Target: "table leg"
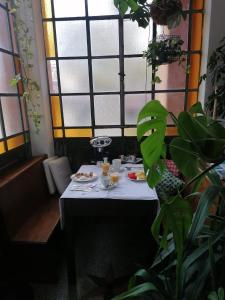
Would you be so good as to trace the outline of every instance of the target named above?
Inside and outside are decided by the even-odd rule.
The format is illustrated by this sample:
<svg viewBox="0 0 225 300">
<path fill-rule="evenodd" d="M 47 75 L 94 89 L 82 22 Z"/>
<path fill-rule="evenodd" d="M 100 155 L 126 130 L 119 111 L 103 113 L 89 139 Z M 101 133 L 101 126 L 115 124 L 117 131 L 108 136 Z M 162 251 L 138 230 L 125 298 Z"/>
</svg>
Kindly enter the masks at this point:
<svg viewBox="0 0 225 300">
<path fill-rule="evenodd" d="M 65 245 L 66 263 L 67 275 L 68 289 L 68 293 L 69 299 L 73 299 L 71 298 L 72 290 L 73 290 L 76 283 L 75 261 L 75 249 L 74 244 L 73 225 L 73 219 L 69 214 L 65 214 L 66 217 L 64 221 L 65 241 Z"/>
</svg>

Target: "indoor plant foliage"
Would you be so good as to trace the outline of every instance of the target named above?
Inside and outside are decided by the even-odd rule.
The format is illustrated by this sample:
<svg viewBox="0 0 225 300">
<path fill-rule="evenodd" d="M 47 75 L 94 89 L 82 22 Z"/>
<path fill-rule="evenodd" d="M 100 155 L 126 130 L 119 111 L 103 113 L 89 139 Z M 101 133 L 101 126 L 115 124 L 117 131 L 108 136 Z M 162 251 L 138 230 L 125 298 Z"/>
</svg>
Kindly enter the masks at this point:
<svg viewBox="0 0 225 300">
<path fill-rule="evenodd" d="M 155 73 L 157 72 L 160 65 L 165 64 L 170 64 L 174 62 L 178 61 L 179 65 L 180 65 L 186 60 L 185 57 L 185 53 L 182 49 L 182 44 L 183 46 L 184 41 L 177 36 L 165 36 L 163 35 L 158 37 L 158 39 L 154 39 L 150 42 L 146 51 L 144 51 L 143 56 L 147 61 L 148 65 L 153 67 Z M 157 75 L 153 80 L 154 83 L 159 83 L 162 81 L 161 80 Z"/>
<path fill-rule="evenodd" d="M 215 118 L 219 118 L 224 119 L 225 115 L 225 38 L 223 38 L 220 43 L 219 47 L 217 47 L 210 57 L 208 64 L 208 74 L 204 74 L 201 78 L 205 80 L 208 75 L 211 80 L 213 93 L 208 97 L 208 99 L 206 103 L 206 108 L 209 114 Z"/>
<path fill-rule="evenodd" d="M 153 1 L 150 5 L 150 15 L 155 23 L 159 25 L 168 25 L 169 29 L 175 27 L 179 25 L 182 19 L 186 19 L 186 15 L 184 11 L 183 13 L 182 6 L 182 4 L 180 0 L 153 0 Z"/>
<path fill-rule="evenodd" d="M 153 0 L 151 4 L 148 4 L 148 0 L 114 0 L 114 4 L 119 10 L 122 15 L 123 16 L 129 9 L 129 13 L 132 20 L 138 22 L 139 26 L 146 28 L 149 25 L 150 16 L 156 24 L 161 25 L 167 25 L 170 29 L 179 25 L 182 19 L 186 19 L 186 13 L 182 9 L 182 4 L 180 0 Z"/>
<path fill-rule="evenodd" d="M 23 88 L 23 92 L 22 96 L 25 101 L 27 108 L 28 114 L 33 123 L 37 134 L 40 130 L 40 120 L 41 122 L 40 106 L 39 102 L 40 98 L 40 88 L 38 82 L 32 78 L 33 64 L 33 56 L 32 46 L 33 38 L 29 26 L 26 21 L 28 20 L 24 20 L 24 15 L 22 15 L 22 9 L 27 7 L 30 9 L 32 8 L 32 4 L 31 0 L 21 0 L 13 1 L 7 0 L 10 8 L 10 13 L 14 15 L 14 28 L 16 35 L 20 56 L 20 61 L 21 73 L 16 74 L 16 75 L 11 81 L 12 86 L 22 83 Z M 29 15 L 29 22 L 31 18 Z"/>
<path fill-rule="evenodd" d="M 159 251 L 151 267 L 146 270 L 139 270 L 130 281 L 129 291 L 115 298 L 116 300 L 138 297 L 146 295 L 148 299 L 173 299 L 177 300 L 224 299 L 224 293 L 220 286 L 224 286 L 225 260 L 224 256 L 225 246 L 225 223 L 224 219 L 225 207 L 225 189 L 213 168 L 220 163 L 225 160 L 225 129 L 216 121 L 205 115 L 199 102 L 191 108 L 189 112 L 181 112 L 177 119 L 172 113 L 167 111 L 156 99 L 146 104 L 139 114 L 138 121 L 138 138 L 140 142 L 149 187 L 153 187 L 160 181 L 164 168 L 163 159 L 166 154 L 166 146 L 164 141 L 168 115 L 170 115 L 178 129 L 178 137 L 173 139 L 168 148 L 170 153 L 178 168 L 187 179 L 187 184 L 173 196 L 169 197 L 161 203 L 161 208 L 152 226 L 152 233 L 159 245 Z M 194 196 L 199 198 L 199 204 L 194 215 L 191 206 L 191 201 Z M 198 192 L 200 184 L 207 177 L 209 185 L 202 194 Z M 216 214 L 210 214 L 210 208 L 216 204 L 217 209 Z M 144 135 L 148 132 L 152 132 L 146 139 Z M 184 195 L 188 187 L 192 190 Z"/>
</svg>

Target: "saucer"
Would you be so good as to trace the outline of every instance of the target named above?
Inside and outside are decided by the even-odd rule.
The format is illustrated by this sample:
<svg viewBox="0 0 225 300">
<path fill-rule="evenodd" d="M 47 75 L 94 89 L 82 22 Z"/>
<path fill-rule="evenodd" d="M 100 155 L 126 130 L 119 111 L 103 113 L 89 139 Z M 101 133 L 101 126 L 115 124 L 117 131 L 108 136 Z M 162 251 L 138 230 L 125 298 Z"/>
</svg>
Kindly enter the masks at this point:
<svg viewBox="0 0 225 300">
<path fill-rule="evenodd" d="M 107 187 L 104 187 L 101 183 L 99 186 L 100 189 L 105 190 L 110 190 L 114 188 L 119 184 L 117 183 L 113 184 L 111 184 Z"/>
</svg>

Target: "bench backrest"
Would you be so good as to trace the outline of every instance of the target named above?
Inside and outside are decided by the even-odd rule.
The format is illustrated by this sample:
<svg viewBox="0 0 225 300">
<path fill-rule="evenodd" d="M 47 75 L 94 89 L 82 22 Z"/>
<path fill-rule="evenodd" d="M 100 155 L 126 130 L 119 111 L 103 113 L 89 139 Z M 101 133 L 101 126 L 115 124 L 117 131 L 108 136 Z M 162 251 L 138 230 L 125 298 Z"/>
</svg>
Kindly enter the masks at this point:
<svg viewBox="0 0 225 300">
<path fill-rule="evenodd" d="M 8 172 L 0 177 L 0 210 L 1 218 L 7 231 L 9 238 L 13 237 L 21 226 L 40 205 L 45 201 L 48 196 L 48 193 L 45 176 L 42 163 L 46 157 L 44 154 L 43 156 L 35 157 L 23 164 L 23 165 L 8 171 Z"/>
</svg>

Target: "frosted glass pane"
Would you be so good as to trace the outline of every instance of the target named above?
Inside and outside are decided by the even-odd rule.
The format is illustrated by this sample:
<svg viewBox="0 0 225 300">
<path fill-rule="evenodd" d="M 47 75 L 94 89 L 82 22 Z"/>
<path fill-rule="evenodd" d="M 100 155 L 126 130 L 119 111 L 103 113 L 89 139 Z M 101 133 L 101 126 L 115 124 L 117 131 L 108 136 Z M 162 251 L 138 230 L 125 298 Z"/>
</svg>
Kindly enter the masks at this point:
<svg viewBox="0 0 225 300">
<path fill-rule="evenodd" d="M 151 100 L 151 95 L 147 94 L 126 94 L 125 97 L 125 123 L 129 125 L 132 125 L 137 124 L 137 120 L 138 114 L 145 104 L 150 100 Z"/>
<path fill-rule="evenodd" d="M 12 87 L 10 84 L 10 83 L 12 79 L 15 75 L 14 69 L 13 60 L 12 56 L 4 53 L 2 52 L 0 52 L 0 93 L 16 93 L 17 91 L 16 87 Z"/>
<path fill-rule="evenodd" d="M 183 89 L 185 88 L 186 74 L 185 70 L 186 66 L 186 64 L 184 61 L 184 66 L 179 65 L 177 61 L 173 63 L 168 65 L 161 65 L 158 70 L 157 75 L 159 76 L 162 81 L 160 84 L 156 84 L 155 88 L 160 90 L 165 89 Z"/>
<path fill-rule="evenodd" d="M 17 44 L 16 36 L 14 28 L 14 16 L 12 15 L 10 15 L 10 24 L 12 35 L 13 49 L 15 53 L 18 53 L 18 49 Z"/>
<path fill-rule="evenodd" d="M 114 5 L 113 1 L 111 0 L 105 0 L 100 2 L 102 3 L 98 3 L 101 1 L 97 0 L 88 0 L 88 5 L 89 15 L 113 15 L 118 14 L 118 11 Z"/>
<path fill-rule="evenodd" d="M 60 74 L 61 84 L 61 89 L 63 93 L 71 93 L 69 92 L 76 93 L 89 92 L 89 82 L 88 65 L 88 61 L 86 60 L 63 60 L 59 61 Z"/>
<path fill-rule="evenodd" d="M 145 91 L 145 83 L 147 82 L 147 87 L 146 85 L 147 90 L 151 90 L 151 67 L 147 67 L 147 81 L 146 79 L 146 61 L 142 58 L 125 58 L 125 90 L 128 91 Z"/>
<path fill-rule="evenodd" d="M 185 94 L 183 93 L 157 93 L 159 94 L 155 94 L 155 99 L 159 100 L 164 107 L 175 114 L 175 116 L 178 116 L 179 113 L 184 110 L 184 106 Z M 170 117 L 169 119 L 168 117 L 168 124 L 173 124 L 173 122 Z"/>
<path fill-rule="evenodd" d="M 6 11 L 4 9 L 0 8 L 0 48 L 3 48 L 9 50 L 13 49 L 11 47 L 10 36 L 8 20 Z"/>
<path fill-rule="evenodd" d="M 125 54 L 139 54 L 143 53 L 143 51 L 147 49 L 148 44 L 148 40 L 152 40 L 152 27 L 150 24 L 150 29 L 148 26 L 146 29 L 139 27 L 137 23 L 126 19 L 124 21 L 124 50 Z"/>
<path fill-rule="evenodd" d="M 6 136 L 10 136 L 16 134 L 20 132 L 22 132 L 22 127 L 21 116 L 20 112 L 19 101 L 17 97 L 1 97 L 1 101 L 3 114 L 5 128 L 6 132 Z"/>
<path fill-rule="evenodd" d="M 55 17 L 70 17 L 85 16 L 85 1 L 83 0 L 54 0 Z"/>
<path fill-rule="evenodd" d="M 120 123 L 120 96 L 114 95 L 102 95 L 98 96 L 95 96 L 94 100 L 95 112 L 95 119 L 96 125 L 119 125 Z"/>
<path fill-rule="evenodd" d="M 57 74 L 56 61 L 52 60 L 48 61 L 47 60 L 47 65 L 48 75 L 49 85 L 50 93 L 58 93 L 58 83 Z"/>
<path fill-rule="evenodd" d="M 97 92 L 120 91 L 119 78 L 119 74 L 118 76 L 119 70 L 119 60 L 117 59 L 94 59 L 92 62 L 93 70 L 93 75 L 94 91 Z"/>
<path fill-rule="evenodd" d="M 57 41 L 58 51 L 58 56 L 86 56 L 87 54 L 87 48 L 86 27 L 86 22 L 84 21 L 59 21 L 61 22 L 56 22 Z"/>
<path fill-rule="evenodd" d="M 119 48 L 118 27 L 118 20 L 104 20 L 102 21 L 91 21 L 90 24 L 91 37 L 92 49 L 92 55 L 96 56 L 105 55 L 118 55 L 119 53 Z"/>
<path fill-rule="evenodd" d="M 121 129 L 117 128 L 107 128 L 109 129 L 105 128 L 107 129 L 96 129 L 94 130 L 95 136 L 121 136 L 122 134 L 122 133 Z"/>
<path fill-rule="evenodd" d="M 90 126 L 91 124 L 90 100 L 90 96 L 64 96 L 63 98 L 62 96 L 63 108 L 64 122 L 65 126 Z"/>
</svg>

